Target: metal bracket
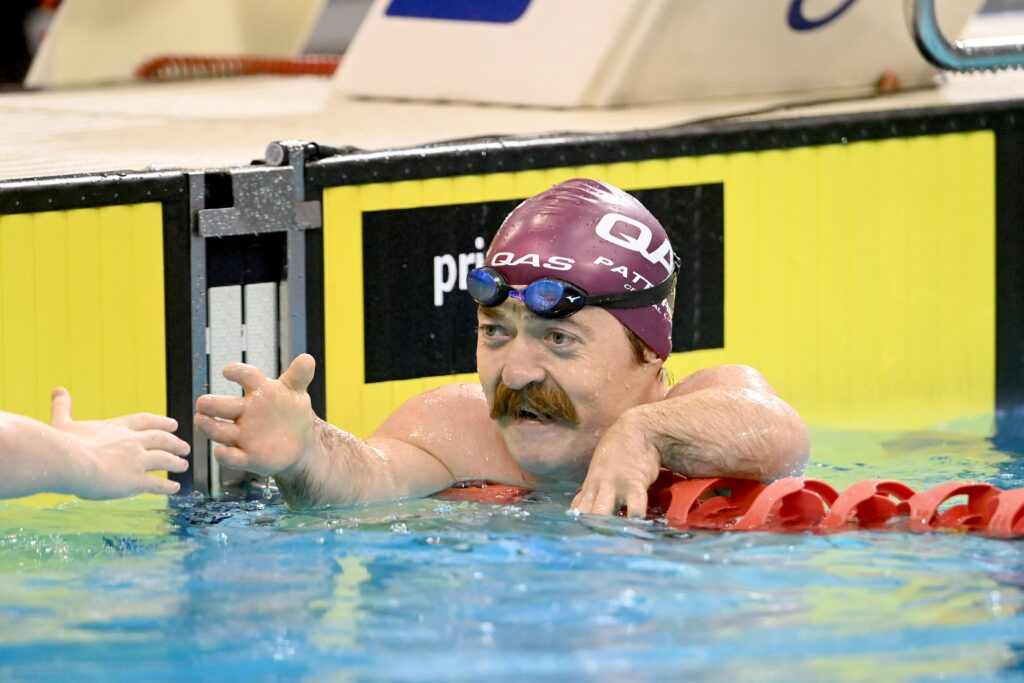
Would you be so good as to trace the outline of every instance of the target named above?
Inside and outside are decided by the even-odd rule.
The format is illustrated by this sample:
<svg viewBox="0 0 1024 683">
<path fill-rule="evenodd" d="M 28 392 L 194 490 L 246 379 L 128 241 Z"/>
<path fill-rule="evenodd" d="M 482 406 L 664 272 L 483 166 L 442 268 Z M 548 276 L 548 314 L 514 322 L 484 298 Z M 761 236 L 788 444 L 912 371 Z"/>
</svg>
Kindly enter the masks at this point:
<svg viewBox="0 0 1024 683">
<path fill-rule="evenodd" d="M 193 290 L 193 400 L 206 391 L 209 366 L 205 336 L 207 321 L 206 239 L 284 231 L 286 244 L 285 269 L 279 291 L 279 344 L 281 367 L 287 367 L 292 358 L 307 350 L 306 271 L 307 230 L 322 228 L 321 201 L 306 201 L 305 168 L 307 162 L 335 150 L 303 141 L 274 142 L 268 147 L 265 162 L 249 167 L 229 169 L 232 207 L 203 209 L 211 184 L 224 178 L 219 175 L 214 177 L 198 172 L 192 177 L 190 189 L 195 220 L 192 236 Z M 196 489 L 218 496 L 220 492 L 221 476 L 216 460 L 211 458 L 207 466 L 204 458 L 196 458 Z M 195 432 L 195 454 L 207 453 L 208 442 Z"/>
<path fill-rule="evenodd" d="M 949 41 L 943 34 L 938 24 L 935 9 L 935 0 L 905 0 L 906 11 L 910 18 L 913 37 L 923 56 L 934 65 L 942 69 L 956 71 L 992 70 L 1024 67 L 1024 39 L 1019 36 L 1011 36 Z"/>
<path fill-rule="evenodd" d="M 234 206 L 226 208 L 204 209 L 198 212 L 198 231 L 202 237 L 220 237 L 234 235 L 296 230 L 317 229 L 322 226 L 320 201 L 300 201 L 303 188 L 296 188 L 296 172 L 292 166 L 273 167 L 256 166 L 248 168 L 232 169 L 230 173 Z"/>
</svg>

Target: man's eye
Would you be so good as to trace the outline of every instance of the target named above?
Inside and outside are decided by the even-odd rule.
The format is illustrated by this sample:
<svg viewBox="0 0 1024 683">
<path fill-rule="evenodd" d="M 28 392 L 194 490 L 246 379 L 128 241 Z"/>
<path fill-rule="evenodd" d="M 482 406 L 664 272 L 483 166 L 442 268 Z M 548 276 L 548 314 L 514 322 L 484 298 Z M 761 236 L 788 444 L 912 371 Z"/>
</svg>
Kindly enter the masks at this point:
<svg viewBox="0 0 1024 683">
<path fill-rule="evenodd" d="M 500 326 L 492 324 L 481 324 L 478 329 L 481 335 L 485 337 L 493 337 L 500 336 L 502 332 Z"/>
<path fill-rule="evenodd" d="M 553 344 L 557 346 L 563 346 L 571 343 L 575 340 L 571 336 L 563 332 L 557 331 L 552 331 L 548 333 L 548 338 L 551 342 Z"/>
</svg>

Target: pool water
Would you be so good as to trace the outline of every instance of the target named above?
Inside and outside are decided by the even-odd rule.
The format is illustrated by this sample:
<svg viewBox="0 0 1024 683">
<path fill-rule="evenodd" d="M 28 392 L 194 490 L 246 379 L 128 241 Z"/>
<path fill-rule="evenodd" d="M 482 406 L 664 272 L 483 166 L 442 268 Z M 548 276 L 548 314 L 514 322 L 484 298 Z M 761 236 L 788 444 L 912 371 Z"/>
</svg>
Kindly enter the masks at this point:
<svg viewBox="0 0 1024 683">
<path fill-rule="evenodd" d="M 39 511 L 14 502 L 0 503 L 0 680 L 35 681 L 190 680 L 389 681 L 451 680 L 814 681 L 1018 680 L 1024 676 L 1024 542 L 966 535 L 854 532 L 836 535 L 678 532 L 656 523 L 568 515 L 570 495 L 545 494 L 506 507 L 431 499 L 362 507 L 338 507 L 306 512 L 291 512 L 276 498 L 216 502 L 190 498 L 170 507 L 154 497 L 106 503 L 72 502 Z M 806 473 L 842 489 L 859 479 L 884 476 L 900 479 L 918 490 L 955 479 L 985 480 L 1005 488 L 1024 486 L 1024 466 L 984 438 L 950 431 L 878 435 L 816 430 L 814 455 Z"/>
</svg>

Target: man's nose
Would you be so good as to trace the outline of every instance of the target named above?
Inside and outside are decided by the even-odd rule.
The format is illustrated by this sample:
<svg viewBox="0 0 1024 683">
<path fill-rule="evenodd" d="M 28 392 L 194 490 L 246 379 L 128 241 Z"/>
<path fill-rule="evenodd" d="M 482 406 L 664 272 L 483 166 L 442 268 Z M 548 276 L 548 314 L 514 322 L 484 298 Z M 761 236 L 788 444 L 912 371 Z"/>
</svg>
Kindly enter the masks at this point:
<svg viewBox="0 0 1024 683">
<path fill-rule="evenodd" d="M 539 361 L 538 349 L 535 348 L 536 344 L 526 335 L 518 335 L 507 346 L 507 353 L 504 359 L 501 377 L 503 383 L 511 389 L 518 390 L 523 388 L 532 383 L 541 383 L 545 378 L 545 371 Z"/>
</svg>

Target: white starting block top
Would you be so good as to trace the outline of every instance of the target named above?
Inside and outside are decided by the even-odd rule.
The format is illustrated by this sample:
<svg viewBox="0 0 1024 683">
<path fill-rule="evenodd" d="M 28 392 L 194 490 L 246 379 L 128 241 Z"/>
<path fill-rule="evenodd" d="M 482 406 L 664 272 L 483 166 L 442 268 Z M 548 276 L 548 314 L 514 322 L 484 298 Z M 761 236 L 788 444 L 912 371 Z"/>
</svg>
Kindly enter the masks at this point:
<svg viewBox="0 0 1024 683">
<path fill-rule="evenodd" d="M 602 109 L 561 109 L 357 99 L 335 91 L 329 79 L 309 77 L 257 77 L 172 83 L 142 83 L 130 86 L 0 94 L 0 128 L 4 152 L 0 157 L 0 180 L 91 172 L 238 167 L 263 156 L 267 144 L 273 140 L 304 139 L 337 146 L 349 145 L 370 150 L 406 147 L 446 140 L 488 135 L 525 136 L 564 132 L 616 132 L 656 128 L 719 117 L 747 116 L 752 119 L 853 113 L 1024 99 L 1024 71 L 998 73 L 950 75 L 940 87 L 817 105 L 800 105 L 821 98 L 821 94 L 765 95 Z M 1024 33 L 998 15 L 995 20 L 974 20 L 966 35 Z"/>
<path fill-rule="evenodd" d="M 556 107 L 615 106 L 767 93 L 789 93 L 859 88 L 869 93 L 883 73 L 894 74 L 907 88 L 930 84 L 936 71 L 919 52 L 909 31 L 903 2 L 886 0 L 531 0 L 374 0 L 334 78 L 340 91 L 355 95 Z M 958 37 L 983 0 L 939 0 L 934 7 L 945 36 Z"/>
</svg>

